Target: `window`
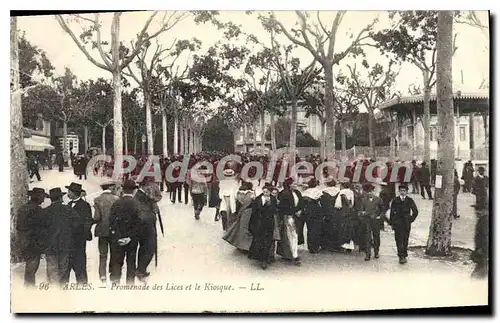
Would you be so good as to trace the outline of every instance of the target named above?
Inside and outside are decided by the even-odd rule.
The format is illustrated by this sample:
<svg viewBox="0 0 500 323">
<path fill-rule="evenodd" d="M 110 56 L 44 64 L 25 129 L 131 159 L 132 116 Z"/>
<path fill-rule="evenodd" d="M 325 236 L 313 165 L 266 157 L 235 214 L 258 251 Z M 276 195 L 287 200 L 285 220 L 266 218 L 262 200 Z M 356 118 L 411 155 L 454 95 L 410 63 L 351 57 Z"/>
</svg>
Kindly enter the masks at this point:
<svg viewBox="0 0 500 323">
<path fill-rule="evenodd" d="M 466 141 L 466 127 L 464 126 L 460 126 L 459 131 L 460 129 L 459 137 L 460 135 L 460 141 Z"/>
</svg>

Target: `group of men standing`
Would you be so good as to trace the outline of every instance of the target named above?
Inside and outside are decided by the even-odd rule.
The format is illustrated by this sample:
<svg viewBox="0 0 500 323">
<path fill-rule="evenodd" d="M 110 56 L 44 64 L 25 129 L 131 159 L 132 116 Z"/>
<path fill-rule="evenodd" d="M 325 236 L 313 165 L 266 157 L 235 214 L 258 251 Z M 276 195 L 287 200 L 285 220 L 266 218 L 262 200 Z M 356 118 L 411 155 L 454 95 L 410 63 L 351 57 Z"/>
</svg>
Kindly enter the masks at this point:
<svg viewBox="0 0 500 323">
<path fill-rule="evenodd" d="M 110 282 L 120 284 L 122 268 L 126 257 L 127 265 L 126 284 L 133 284 L 136 276 L 142 282 L 149 274 L 147 269 L 157 251 L 156 219 L 160 212 L 156 203 L 161 199 L 161 194 L 155 184 L 144 180 L 139 187 L 134 181 L 129 179 L 120 184 L 112 182 L 101 185 L 103 193 L 95 199 L 94 214 L 89 203 L 84 200 L 85 193 L 81 184 L 73 183 L 66 187 L 67 193 L 57 187 L 49 190 L 48 195 L 43 188 L 35 188 L 29 192 L 29 201 L 19 209 L 16 225 L 18 250 L 26 263 L 24 279 L 26 286 L 34 286 L 36 273 L 39 267 L 41 256 L 45 255 L 47 266 L 47 282 L 64 286 L 69 282 L 70 272 L 74 271 L 76 282 L 84 285 L 88 283 L 86 246 L 93 238 L 91 227 L 95 224 L 95 235 L 98 239 L 99 259 L 99 275 L 102 283 L 107 283 L 108 272 Z M 45 208 L 41 207 L 47 197 L 52 203 Z M 66 193 L 70 200 L 67 204 L 62 200 Z M 109 266 L 106 264 L 110 254 Z"/>
</svg>

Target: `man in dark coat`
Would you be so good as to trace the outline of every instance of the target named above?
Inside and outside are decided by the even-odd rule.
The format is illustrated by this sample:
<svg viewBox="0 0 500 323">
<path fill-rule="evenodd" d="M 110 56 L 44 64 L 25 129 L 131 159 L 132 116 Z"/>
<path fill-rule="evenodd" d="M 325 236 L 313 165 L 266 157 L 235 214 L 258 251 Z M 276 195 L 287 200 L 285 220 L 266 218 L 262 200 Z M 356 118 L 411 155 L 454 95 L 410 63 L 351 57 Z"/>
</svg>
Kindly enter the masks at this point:
<svg viewBox="0 0 500 323">
<path fill-rule="evenodd" d="M 489 178 L 485 174 L 485 168 L 481 166 L 477 169 L 479 174 L 474 179 L 473 189 L 472 193 L 476 196 L 476 202 L 475 206 L 476 210 L 483 210 L 488 209 L 489 183 Z"/>
<path fill-rule="evenodd" d="M 147 181 L 143 181 L 140 188 L 137 191 L 134 197 L 139 209 L 139 216 L 141 220 L 142 229 L 139 241 L 138 257 L 138 261 L 136 275 L 140 280 L 143 280 L 151 274 L 147 270 L 147 269 L 157 251 L 157 234 L 156 227 L 157 215 L 159 211 L 156 202 L 161 201 L 161 194 L 156 184 Z M 154 194 L 152 192 L 155 188 L 160 195 Z"/>
<path fill-rule="evenodd" d="M 405 185 L 400 185 L 399 188 L 400 196 L 394 198 L 391 204 L 389 224 L 391 225 L 394 230 L 397 249 L 400 264 L 403 264 L 407 262 L 407 251 L 409 238 L 411 227 L 411 223 L 413 223 L 418 215 L 418 209 L 413 199 L 407 195 L 408 191 L 408 187 Z"/>
<path fill-rule="evenodd" d="M 109 226 L 110 234 L 110 249 L 111 253 L 110 266 L 110 280 L 114 283 L 120 283 L 122 269 L 125 257 L 127 258 L 127 263 L 126 280 L 127 284 L 134 284 L 136 272 L 136 261 L 137 249 L 142 227 L 138 204 L 134 198 L 133 194 L 137 186 L 133 180 L 126 180 L 123 185 L 123 196 L 116 201 L 112 206 L 110 212 Z"/>
<path fill-rule="evenodd" d="M 111 246 L 111 239 L 109 227 L 110 225 L 110 214 L 111 206 L 120 198 L 111 192 L 111 188 L 115 186 L 115 183 L 105 183 L 100 186 L 103 190 L 102 194 L 94 199 L 94 222 L 96 223 L 95 230 L 95 236 L 98 237 L 99 263 L 99 276 L 102 282 L 105 283 L 107 275 L 106 268 L 108 256 L 108 252 Z"/>
<path fill-rule="evenodd" d="M 431 175 L 428 167 L 426 163 L 427 162 L 422 162 L 421 168 L 419 170 L 418 176 L 419 178 L 421 191 L 420 191 L 422 198 L 426 199 L 425 198 L 425 192 L 426 190 L 429 200 L 432 200 L 432 194 L 430 185 L 431 181 Z"/>
<path fill-rule="evenodd" d="M 43 225 L 41 229 L 45 242 L 45 251 L 47 263 L 47 275 L 49 283 L 57 283 L 64 284 L 69 282 L 69 276 L 71 268 L 70 258 L 71 254 L 75 247 L 74 239 L 81 239 L 84 231 L 84 222 L 77 212 L 69 206 L 63 204 L 62 198 L 65 193 L 59 188 L 54 188 L 49 191 L 49 196 L 51 200 L 51 205 L 44 209 L 44 218 Z"/>
<path fill-rule="evenodd" d="M 373 245 L 375 258 L 379 258 L 380 240 L 380 221 L 384 212 L 384 208 L 382 200 L 378 197 L 374 195 L 374 186 L 370 183 L 366 183 L 363 188 L 366 193 L 361 200 L 359 208 L 359 215 L 361 227 L 361 237 L 362 243 L 365 253 L 365 260 L 368 261 L 371 259 L 371 250 Z"/>
<path fill-rule="evenodd" d="M 37 157 L 33 156 L 30 156 L 28 159 L 28 168 L 30 172 L 30 181 L 33 176 L 36 176 L 38 181 L 41 181 L 41 177 L 39 173 L 39 163 Z"/>
<path fill-rule="evenodd" d="M 43 188 L 34 188 L 33 190 L 28 192 L 30 200 L 19 208 L 18 213 L 16 226 L 19 249 L 21 257 L 25 260 L 26 264 L 25 266 L 24 281 L 25 286 L 30 287 L 35 286 L 35 276 L 39 267 L 40 259 L 43 248 L 40 232 L 43 219 L 43 211 L 40 206 L 48 196 Z"/>
<path fill-rule="evenodd" d="M 67 205 L 71 207 L 78 213 L 80 220 L 84 225 L 81 235 L 75 236 L 73 239 L 74 247 L 71 252 L 70 257 L 70 264 L 71 268 L 75 273 L 76 279 L 78 283 L 87 284 L 88 280 L 86 267 L 87 263 L 86 250 L 86 245 L 87 241 L 91 241 L 92 239 L 91 227 L 93 223 L 92 213 L 91 208 L 89 203 L 82 199 L 82 194 L 86 192 L 82 189 L 82 185 L 74 182 L 65 187 L 68 189 L 68 196 L 71 200 Z M 70 272 L 68 270 L 67 275 L 69 276 Z"/>
<path fill-rule="evenodd" d="M 272 186 L 265 186 L 261 194 L 253 201 L 252 210 L 252 214 L 249 223 L 249 230 L 253 237 L 249 252 L 249 258 L 260 261 L 262 269 L 266 269 L 271 262 L 270 256 L 273 245 L 274 221 L 274 216 L 277 211 L 277 199 L 271 195 Z"/>
<path fill-rule="evenodd" d="M 474 173 L 473 165 L 471 161 L 470 160 L 464 164 L 461 179 L 464 180 L 463 190 L 464 194 L 465 192 L 469 192 L 469 194 L 472 190 L 472 186 L 474 178 L 473 171 Z"/>
</svg>

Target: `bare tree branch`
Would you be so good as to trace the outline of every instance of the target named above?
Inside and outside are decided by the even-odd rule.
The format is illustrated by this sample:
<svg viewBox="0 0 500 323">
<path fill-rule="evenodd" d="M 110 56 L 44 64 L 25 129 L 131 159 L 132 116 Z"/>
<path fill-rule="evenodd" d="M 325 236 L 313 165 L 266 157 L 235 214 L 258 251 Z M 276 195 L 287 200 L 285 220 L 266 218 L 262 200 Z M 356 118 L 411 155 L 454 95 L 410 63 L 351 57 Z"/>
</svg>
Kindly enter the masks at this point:
<svg viewBox="0 0 500 323">
<path fill-rule="evenodd" d="M 112 71 L 108 66 L 97 61 L 92 56 L 87 50 L 84 45 L 80 42 L 73 32 L 69 27 L 62 17 L 61 15 L 56 15 L 55 17 L 62 29 L 67 33 L 68 33 L 78 47 L 84 54 L 90 62 L 91 62 L 98 67 L 105 70 L 112 72 Z"/>
</svg>

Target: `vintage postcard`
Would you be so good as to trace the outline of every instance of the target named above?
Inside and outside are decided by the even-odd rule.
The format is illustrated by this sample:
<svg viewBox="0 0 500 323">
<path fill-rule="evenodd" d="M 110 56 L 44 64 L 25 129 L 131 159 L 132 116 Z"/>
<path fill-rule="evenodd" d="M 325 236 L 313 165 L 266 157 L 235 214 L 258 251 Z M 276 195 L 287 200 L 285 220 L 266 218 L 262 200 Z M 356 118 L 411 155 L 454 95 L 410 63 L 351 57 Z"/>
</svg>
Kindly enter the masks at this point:
<svg viewBox="0 0 500 323">
<path fill-rule="evenodd" d="M 469 306 L 488 311 L 490 185 L 489 138 L 490 112 L 490 19 L 488 11 L 119 11 L 103 13 L 30 14 L 11 12 L 10 23 L 11 118 L 10 127 L 11 313 L 291 313 L 460 307 Z"/>
</svg>

